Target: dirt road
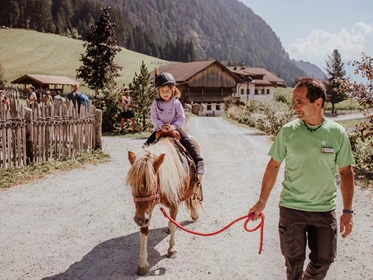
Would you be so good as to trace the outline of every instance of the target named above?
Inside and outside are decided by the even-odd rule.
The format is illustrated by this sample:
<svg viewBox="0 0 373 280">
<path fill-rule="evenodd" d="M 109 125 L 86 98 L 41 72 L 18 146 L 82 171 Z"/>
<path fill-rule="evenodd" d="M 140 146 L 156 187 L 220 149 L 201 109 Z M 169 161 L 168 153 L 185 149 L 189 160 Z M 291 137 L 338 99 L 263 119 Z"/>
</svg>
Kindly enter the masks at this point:
<svg viewBox="0 0 373 280">
<path fill-rule="evenodd" d="M 127 150 L 139 151 L 144 139 L 105 138 L 103 147 L 112 156 L 112 162 L 47 177 L 37 182 L 0 191 L 0 280 L 32 279 L 59 280 L 81 279 L 88 280 L 109 279 L 113 280 L 128 279 L 250 279 L 254 280 L 285 279 L 285 270 L 280 252 L 277 228 L 279 195 L 281 190 L 282 170 L 264 212 L 266 216 L 264 235 L 264 245 L 262 254 L 258 256 L 259 232 L 249 233 L 244 231 L 242 222 L 233 226 L 227 231 L 215 237 L 198 237 L 178 230 L 176 238 L 178 254 L 176 259 L 169 259 L 165 256 L 168 244 L 167 223 L 160 211 L 156 208 L 152 220 L 148 248 L 151 271 L 143 277 L 136 276 L 139 247 L 139 231 L 133 220 L 134 209 L 130 189 L 124 184 L 129 165 L 127 158 Z M 267 138 L 252 130 L 235 126 L 221 118 L 190 118 L 188 125 L 189 131 L 199 141 L 207 166 L 207 172 L 204 178 L 205 210 L 198 221 L 192 224 L 185 210 L 180 211 L 178 221 L 183 222 L 188 228 L 202 232 L 211 232 L 219 229 L 238 217 L 244 215 L 257 199 L 260 189 L 261 180 L 268 158 L 267 153 L 271 145 Z M 357 187 L 354 201 L 355 225 L 352 235 L 346 239 L 338 238 L 338 256 L 326 279 L 340 280 L 354 279 L 373 279 L 373 218 L 373 208 L 371 191 Z M 340 194 L 337 213 L 339 217 L 341 210 Z"/>
</svg>

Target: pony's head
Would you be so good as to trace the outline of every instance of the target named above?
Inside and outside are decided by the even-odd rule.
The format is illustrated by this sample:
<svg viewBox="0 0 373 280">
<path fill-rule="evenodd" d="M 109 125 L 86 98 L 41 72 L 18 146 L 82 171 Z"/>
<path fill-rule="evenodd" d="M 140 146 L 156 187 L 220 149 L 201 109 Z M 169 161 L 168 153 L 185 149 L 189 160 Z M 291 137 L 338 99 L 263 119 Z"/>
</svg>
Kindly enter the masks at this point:
<svg viewBox="0 0 373 280">
<path fill-rule="evenodd" d="M 131 186 L 132 192 L 134 199 L 136 211 L 135 212 L 134 220 L 137 225 L 141 227 L 148 226 L 151 216 L 152 211 L 159 199 L 159 188 L 158 171 L 164 160 L 165 154 L 161 154 L 157 157 L 149 151 L 145 153 L 142 157 L 136 160 L 136 155 L 130 151 L 128 153 L 128 158 L 132 166 L 129 171 L 127 179 L 127 184 Z"/>
<path fill-rule="evenodd" d="M 188 182 L 189 175 L 185 169 L 173 144 L 173 140 L 169 138 L 163 138 L 155 144 L 143 149 L 140 155 L 136 156 L 133 152 L 128 151 L 128 157 L 131 167 L 129 170 L 126 183 L 131 187 L 134 199 L 136 211 L 134 219 L 136 223 L 141 227 L 145 227 L 149 224 L 152 211 L 154 207 L 159 201 L 168 207 L 178 205 L 187 182 Z"/>
</svg>

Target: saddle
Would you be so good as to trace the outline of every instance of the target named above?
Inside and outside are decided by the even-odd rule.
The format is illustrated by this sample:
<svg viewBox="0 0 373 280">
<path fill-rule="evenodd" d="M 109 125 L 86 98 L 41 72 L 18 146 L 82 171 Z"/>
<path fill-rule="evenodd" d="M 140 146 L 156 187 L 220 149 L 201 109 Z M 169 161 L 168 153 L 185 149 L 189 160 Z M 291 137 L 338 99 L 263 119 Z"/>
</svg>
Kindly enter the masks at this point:
<svg viewBox="0 0 373 280">
<path fill-rule="evenodd" d="M 158 140 L 160 138 L 165 137 L 169 137 L 177 139 L 179 142 L 181 137 L 180 134 L 177 130 L 169 131 L 165 132 L 161 130 L 160 130 L 156 132 L 156 139 Z"/>
</svg>

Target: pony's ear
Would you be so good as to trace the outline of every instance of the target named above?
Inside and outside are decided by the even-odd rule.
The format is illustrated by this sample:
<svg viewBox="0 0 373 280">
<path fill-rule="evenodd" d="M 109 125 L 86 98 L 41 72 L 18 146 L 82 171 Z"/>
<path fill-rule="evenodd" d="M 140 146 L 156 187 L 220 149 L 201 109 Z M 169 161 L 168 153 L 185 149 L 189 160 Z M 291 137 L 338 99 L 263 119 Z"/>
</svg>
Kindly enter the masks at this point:
<svg viewBox="0 0 373 280">
<path fill-rule="evenodd" d="M 132 165 L 136 159 L 136 155 L 131 151 L 128 151 L 128 159 L 131 164 Z"/>
<path fill-rule="evenodd" d="M 156 173 L 163 162 L 164 160 L 165 154 L 162 154 L 158 156 L 155 160 L 153 164 L 153 166 Z"/>
</svg>

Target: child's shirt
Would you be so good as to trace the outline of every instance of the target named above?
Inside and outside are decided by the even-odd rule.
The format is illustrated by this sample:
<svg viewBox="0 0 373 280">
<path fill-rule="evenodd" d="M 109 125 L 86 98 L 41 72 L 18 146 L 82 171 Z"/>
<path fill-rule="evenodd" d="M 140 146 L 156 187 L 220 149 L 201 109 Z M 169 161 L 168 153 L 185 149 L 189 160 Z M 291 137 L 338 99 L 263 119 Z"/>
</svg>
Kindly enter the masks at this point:
<svg viewBox="0 0 373 280">
<path fill-rule="evenodd" d="M 174 125 L 177 129 L 181 128 L 184 123 L 185 118 L 184 111 L 182 105 L 178 99 L 173 98 L 167 102 L 160 100 L 154 100 L 151 107 L 151 120 L 154 126 L 154 131 L 161 130 L 162 125 L 167 124 Z"/>
</svg>

